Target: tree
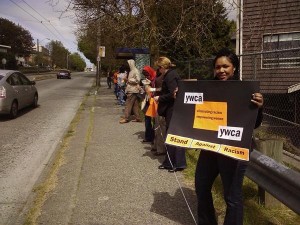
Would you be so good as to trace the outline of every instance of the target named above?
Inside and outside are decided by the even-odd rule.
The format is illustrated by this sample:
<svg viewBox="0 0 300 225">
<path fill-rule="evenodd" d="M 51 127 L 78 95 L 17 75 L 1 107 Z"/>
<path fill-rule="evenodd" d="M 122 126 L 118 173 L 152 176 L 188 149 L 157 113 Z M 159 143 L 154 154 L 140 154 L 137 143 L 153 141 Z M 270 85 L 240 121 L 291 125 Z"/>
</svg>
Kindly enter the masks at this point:
<svg viewBox="0 0 300 225">
<path fill-rule="evenodd" d="M 67 57 L 70 53 L 63 45 L 60 41 L 54 41 L 52 40 L 47 46 L 50 52 L 50 56 L 52 61 L 52 65 L 55 69 L 57 67 L 60 68 L 67 68 Z"/>
<path fill-rule="evenodd" d="M 83 58 L 77 53 L 73 53 L 71 54 L 68 49 L 66 49 L 60 41 L 56 41 L 52 40 L 49 44 L 48 42 L 47 48 L 49 49 L 53 68 L 67 68 L 76 71 L 83 71 L 86 66 L 86 64 Z"/>
<path fill-rule="evenodd" d="M 123 1 L 107 0 L 106 1 L 100 0 L 89 1 L 83 0 L 72 0 L 80 23 L 82 27 L 79 33 L 83 34 L 78 38 L 86 43 L 82 46 L 97 46 L 99 42 L 107 44 L 105 49 L 111 49 L 107 51 L 115 52 L 113 48 L 120 47 L 150 47 L 152 63 L 159 55 L 166 55 L 174 60 L 192 60 L 198 58 L 204 58 L 210 56 L 219 49 L 230 44 L 231 31 L 232 23 L 228 22 L 226 11 L 221 0 L 215 0 L 127 0 Z M 92 27 L 92 31 L 88 31 Z M 95 49 L 92 55 L 95 54 Z"/>
<path fill-rule="evenodd" d="M 33 44 L 33 39 L 29 31 L 26 30 L 20 26 L 6 19 L 2 18 L 0 18 L 0 42 L 1 44 L 11 46 L 11 53 L 12 53 L 18 56 L 29 56 L 31 53 L 33 49 L 34 43 Z"/>
<path fill-rule="evenodd" d="M 69 69 L 73 70 L 74 71 L 84 71 L 84 70 L 86 66 L 86 64 L 83 58 L 77 53 L 72 53 L 74 54 L 69 55 Z"/>
<path fill-rule="evenodd" d="M 47 66 L 49 63 L 50 62 L 41 55 L 43 54 L 36 54 L 34 57 L 34 61 L 36 66 L 37 65 L 40 67 Z"/>
<path fill-rule="evenodd" d="M 121 40 L 120 42 L 122 34 L 116 30 L 115 30 L 113 26 L 107 26 L 111 21 L 108 19 L 103 18 L 101 21 L 91 22 L 85 28 L 78 32 L 78 48 L 92 63 L 97 64 L 97 60 L 98 48 L 100 46 L 106 46 L 106 57 L 101 59 L 102 68 L 114 68 L 117 63 L 115 56 L 115 48 L 123 46 Z M 97 29 L 101 29 L 101 36 Z"/>
<path fill-rule="evenodd" d="M 87 47 L 89 42 L 90 48 L 95 49 L 93 52 L 93 59 L 86 55 L 85 56 L 95 63 L 97 51 L 97 47 L 100 44 L 106 46 L 107 55 L 103 60 L 104 65 L 106 61 L 115 63 L 114 54 L 117 47 L 148 47 L 148 41 L 146 41 L 142 34 L 145 34 L 143 30 L 144 29 L 143 22 L 140 15 L 140 1 L 123 1 L 117 2 L 113 0 L 103 1 L 97 0 L 99 1 L 88 2 L 81 0 L 74 0 L 73 2 L 75 6 L 74 8 L 77 12 L 78 19 L 82 26 L 79 37 L 79 40 L 85 40 L 86 44 L 83 46 Z M 81 50 L 82 45 L 78 48 Z"/>
</svg>

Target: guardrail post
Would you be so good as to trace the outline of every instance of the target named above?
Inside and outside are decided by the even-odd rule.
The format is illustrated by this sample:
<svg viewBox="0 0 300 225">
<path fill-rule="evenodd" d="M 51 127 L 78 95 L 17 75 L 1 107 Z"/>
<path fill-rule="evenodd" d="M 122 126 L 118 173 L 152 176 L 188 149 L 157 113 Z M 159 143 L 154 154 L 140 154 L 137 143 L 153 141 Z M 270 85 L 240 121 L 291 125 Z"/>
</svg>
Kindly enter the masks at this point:
<svg viewBox="0 0 300 225">
<path fill-rule="evenodd" d="M 257 150 L 261 152 L 263 154 L 273 159 L 279 163 L 283 162 L 283 140 L 281 139 L 267 139 L 265 140 L 256 140 L 257 148 Z M 259 203 L 262 204 L 267 207 L 277 207 L 282 205 L 280 201 L 279 201 L 270 194 L 264 190 L 264 189 L 259 186 L 258 187 Z"/>
</svg>

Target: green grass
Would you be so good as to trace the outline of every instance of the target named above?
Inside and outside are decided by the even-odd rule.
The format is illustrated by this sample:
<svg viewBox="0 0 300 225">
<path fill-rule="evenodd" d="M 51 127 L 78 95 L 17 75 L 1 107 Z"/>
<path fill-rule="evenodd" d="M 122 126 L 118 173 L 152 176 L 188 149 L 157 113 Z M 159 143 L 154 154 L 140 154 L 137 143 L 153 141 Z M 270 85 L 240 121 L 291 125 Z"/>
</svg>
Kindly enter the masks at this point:
<svg viewBox="0 0 300 225">
<path fill-rule="evenodd" d="M 272 208 L 268 208 L 258 203 L 258 188 L 256 184 L 245 176 L 243 187 L 244 197 L 244 225 L 293 225 L 300 224 L 300 216 L 292 211 L 288 208 L 281 204 L 281 206 Z M 212 192 L 217 215 L 220 220 L 224 219 L 226 208 L 225 203 L 223 199 L 223 192 L 222 183 L 220 177 L 217 178 L 214 184 Z M 200 150 L 188 150 L 186 155 L 188 167 L 184 172 L 185 179 L 188 184 L 194 184 L 195 171 L 197 160 L 199 156 Z"/>
</svg>

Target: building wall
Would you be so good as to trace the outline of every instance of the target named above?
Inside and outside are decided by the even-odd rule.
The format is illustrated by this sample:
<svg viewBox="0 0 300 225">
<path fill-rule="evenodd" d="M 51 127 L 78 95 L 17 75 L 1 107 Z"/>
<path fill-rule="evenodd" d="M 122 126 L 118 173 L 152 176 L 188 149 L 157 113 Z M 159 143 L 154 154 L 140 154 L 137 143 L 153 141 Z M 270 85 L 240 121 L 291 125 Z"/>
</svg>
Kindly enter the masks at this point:
<svg viewBox="0 0 300 225">
<path fill-rule="evenodd" d="M 261 54 L 251 55 L 249 53 L 261 52 L 265 50 L 263 42 L 263 35 L 269 35 L 296 32 L 300 32 L 300 0 L 244 0 L 243 11 L 243 55 L 242 59 L 243 63 L 243 79 L 256 79 L 261 81 L 261 91 L 264 93 L 286 93 L 289 86 L 300 82 L 300 59 L 298 65 L 284 68 L 263 68 L 266 66 L 262 62 L 263 59 Z M 295 56 L 300 56 L 300 51 L 294 51 L 296 52 L 284 53 L 278 53 L 275 57 L 286 57 L 285 54 L 291 54 L 294 61 Z M 268 56 L 267 54 L 263 56 L 265 60 Z"/>
</svg>

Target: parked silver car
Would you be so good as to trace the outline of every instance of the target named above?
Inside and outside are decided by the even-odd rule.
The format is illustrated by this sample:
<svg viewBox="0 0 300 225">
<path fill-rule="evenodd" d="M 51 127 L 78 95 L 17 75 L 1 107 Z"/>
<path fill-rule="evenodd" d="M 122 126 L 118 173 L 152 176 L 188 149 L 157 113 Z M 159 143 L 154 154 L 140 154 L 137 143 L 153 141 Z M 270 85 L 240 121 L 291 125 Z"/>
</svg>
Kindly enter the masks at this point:
<svg viewBox="0 0 300 225">
<path fill-rule="evenodd" d="M 9 114 L 11 118 L 16 118 L 19 110 L 25 107 L 29 106 L 38 107 L 38 92 L 35 86 L 35 81 L 31 81 L 24 75 L 21 72 L 12 70 L 0 70 L 0 114 Z"/>
</svg>

